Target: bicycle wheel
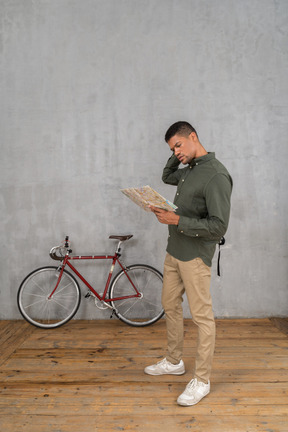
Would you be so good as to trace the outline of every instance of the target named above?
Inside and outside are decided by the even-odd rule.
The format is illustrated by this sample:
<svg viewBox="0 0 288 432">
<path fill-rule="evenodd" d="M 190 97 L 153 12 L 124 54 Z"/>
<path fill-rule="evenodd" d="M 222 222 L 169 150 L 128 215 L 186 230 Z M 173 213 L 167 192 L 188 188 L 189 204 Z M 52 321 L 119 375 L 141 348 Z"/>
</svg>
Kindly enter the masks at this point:
<svg viewBox="0 0 288 432">
<path fill-rule="evenodd" d="M 81 296 L 79 285 L 75 278 L 71 274 L 64 270 L 61 280 L 56 291 L 50 299 L 49 296 L 55 287 L 60 274 L 57 267 L 47 266 L 38 269 L 29 274 L 23 281 L 20 286 L 18 292 L 17 301 L 19 309 L 23 317 L 31 324 L 41 328 L 56 328 L 68 322 L 75 314 L 80 306 Z"/>
<path fill-rule="evenodd" d="M 164 315 L 164 311 L 161 302 L 161 297 L 163 276 L 157 269 L 147 265 L 138 264 L 127 267 L 126 271 L 141 295 L 141 297 L 110 301 L 117 317 L 122 321 L 132 326 L 146 326 L 154 323 Z M 135 294 L 135 290 L 124 271 L 122 269 L 115 277 L 110 285 L 109 294 L 110 299 L 127 296 Z"/>
</svg>

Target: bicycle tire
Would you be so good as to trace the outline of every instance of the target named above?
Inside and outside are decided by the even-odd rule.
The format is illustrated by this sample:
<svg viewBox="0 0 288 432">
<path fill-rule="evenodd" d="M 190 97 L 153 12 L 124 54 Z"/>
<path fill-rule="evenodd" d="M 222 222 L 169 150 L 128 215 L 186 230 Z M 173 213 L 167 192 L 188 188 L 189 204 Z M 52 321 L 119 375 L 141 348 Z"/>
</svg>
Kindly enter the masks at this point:
<svg viewBox="0 0 288 432">
<path fill-rule="evenodd" d="M 78 310 L 80 305 L 81 297 L 81 293 L 79 285 L 76 279 L 68 272 L 64 270 L 61 280 L 57 289 L 52 298 L 48 300 L 48 297 L 54 288 L 56 284 L 59 273 L 58 267 L 50 266 L 46 266 L 35 270 L 26 276 L 19 288 L 17 298 L 17 302 L 19 310 L 24 319 L 36 327 L 47 329 L 51 329 L 59 327 L 71 320 Z"/>
<path fill-rule="evenodd" d="M 165 314 L 162 306 L 161 299 L 163 276 L 158 270 L 150 266 L 142 264 L 129 265 L 126 270 L 122 270 L 114 277 L 109 289 L 109 299 L 135 294 L 135 290 L 129 281 L 125 273 L 127 272 L 140 293 L 143 294 L 141 298 L 134 298 L 111 301 L 112 306 L 115 314 L 119 319 L 129 325 L 136 327 L 142 327 L 150 325 L 156 322 Z"/>
</svg>

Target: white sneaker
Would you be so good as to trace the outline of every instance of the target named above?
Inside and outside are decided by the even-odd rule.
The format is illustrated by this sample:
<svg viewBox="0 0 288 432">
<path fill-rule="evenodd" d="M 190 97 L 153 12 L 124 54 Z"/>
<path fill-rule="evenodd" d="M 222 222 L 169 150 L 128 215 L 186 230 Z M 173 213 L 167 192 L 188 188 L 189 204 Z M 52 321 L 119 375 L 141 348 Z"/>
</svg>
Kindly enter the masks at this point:
<svg viewBox="0 0 288 432">
<path fill-rule="evenodd" d="M 151 375 L 155 376 L 158 375 L 170 374 L 175 375 L 181 375 L 185 373 L 185 368 L 184 364 L 182 360 L 177 364 L 175 365 L 171 363 L 165 358 L 156 364 L 146 367 L 144 370 L 145 373 Z"/>
<path fill-rule="evenodd" d="M 210 383 L 208 380 L 208 384 L 198 381 L 196 377 L 195 379 L 193 379 L 187 384 L 186 388 L 182 394 L 178 397 L 177 402 L 179 405 L 184 406 L 191 406 L 197 404 L 204 397 L 210 393 Z"/>
</svg>

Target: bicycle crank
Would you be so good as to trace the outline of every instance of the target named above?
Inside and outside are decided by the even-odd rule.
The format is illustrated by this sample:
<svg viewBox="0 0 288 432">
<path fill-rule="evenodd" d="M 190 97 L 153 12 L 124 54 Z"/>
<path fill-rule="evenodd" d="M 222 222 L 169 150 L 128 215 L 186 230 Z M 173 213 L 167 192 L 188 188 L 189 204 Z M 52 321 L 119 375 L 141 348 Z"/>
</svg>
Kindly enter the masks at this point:
<svg viewBox="0 0 288 432">
<path fill-rule="evenodd" d="M 95 295 L 95 299 L 94 299 L 96 307 L 101 310 L 105 310 L 109 308 L 111 309 L 111 306 L 109 305 L 104 301 L 99 300 Z M 101 296 L 104 294 L 102 293 L 98 294 Z"/>
</svg>

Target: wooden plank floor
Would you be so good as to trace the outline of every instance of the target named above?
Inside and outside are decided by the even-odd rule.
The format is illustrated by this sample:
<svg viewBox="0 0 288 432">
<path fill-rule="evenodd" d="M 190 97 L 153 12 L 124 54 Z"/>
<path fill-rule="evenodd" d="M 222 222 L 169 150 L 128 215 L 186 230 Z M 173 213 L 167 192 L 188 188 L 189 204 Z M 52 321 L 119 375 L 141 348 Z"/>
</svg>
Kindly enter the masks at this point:
<svg viewBox="0 0 288 432">
<path fill-rule="evenodd" d="M 211 393 L 194 407 L 179 407 L 175 401 L 191 377 L 195 347 L 196 330 L 191 320 L 185 320 L 185 348 L 184 359 L 187 371 L 185 375 L 152 377 L 143 373 L 144 367 L 162 358 L 166 343 L 165 324 L 163 320 L 150 327 L 139 329 L 128 326 L 115 319 L 106 321 L 72 321 L 61 328 L 49 331 L 35 328 L 23 321 L 0 321 L 0 430 L 11 432 L 110 432 L 118 431 L 149 432 L 195 431 L 208 432 L 288 432 L 288 367 L 288 338 L 281 326 L 275 326 L 276 322 L 268 319 L 254 320 L 217 320 L 217 337 L 213 373 L 211 379 Z"/>
</svg>

